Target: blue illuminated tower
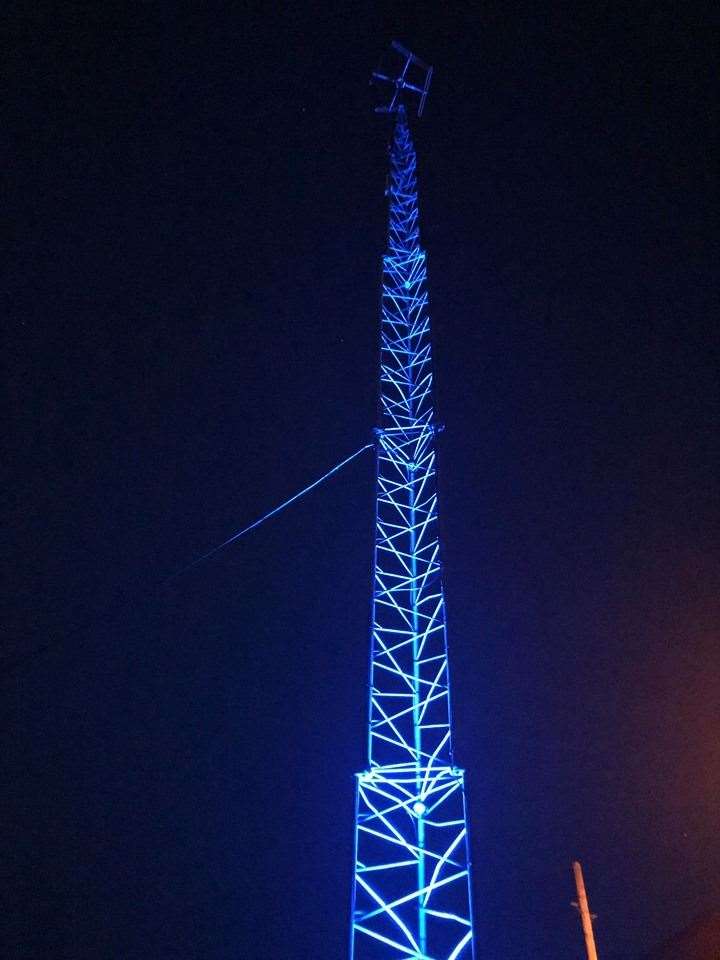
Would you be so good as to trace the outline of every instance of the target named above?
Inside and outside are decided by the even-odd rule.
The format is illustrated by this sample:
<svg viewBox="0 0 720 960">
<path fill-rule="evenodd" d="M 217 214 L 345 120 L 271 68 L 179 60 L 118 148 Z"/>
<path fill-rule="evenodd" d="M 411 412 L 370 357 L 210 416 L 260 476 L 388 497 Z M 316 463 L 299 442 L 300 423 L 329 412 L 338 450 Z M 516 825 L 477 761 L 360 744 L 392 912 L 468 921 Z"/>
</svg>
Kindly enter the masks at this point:
<svg viewBox="0 0 720 960">
<path fill-rule="evenodd" d="M 445 611 L 438 536 L 435 445 L 438 429 L 433 410 L 430 330 L 425 254 L 420 246 L 414 148 L 404 101 L 417 94 L 422 110 L 430 79 L 430 69 L 399 45 L 393 45 L 404 61 L 397 79 L 377 74 L 395 86 L 387 111 L 395 116 L 390 155 L 388 246 L 383 259 L 379 423 L 376 429 L 377 486 L 368 747 L 368 769 L 357 775 L 354 871 L 350 960 L 469 960 L 474 956 L 469 861 L 463 775 L 453 758 Z M 425 81 L 411 82 L 412 70 L 420 72 Z"/>
</svg>

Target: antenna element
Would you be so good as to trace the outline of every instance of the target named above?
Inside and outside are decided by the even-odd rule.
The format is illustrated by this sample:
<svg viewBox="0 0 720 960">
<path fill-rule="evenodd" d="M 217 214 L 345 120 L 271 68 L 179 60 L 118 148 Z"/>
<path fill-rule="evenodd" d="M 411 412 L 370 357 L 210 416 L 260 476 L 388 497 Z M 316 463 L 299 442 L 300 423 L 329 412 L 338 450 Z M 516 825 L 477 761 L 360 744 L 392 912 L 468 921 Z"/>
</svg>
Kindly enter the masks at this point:
<svg viewBox="0 0 720 960">
<path fill-rule="evenodd" d="M 395 69 L 388 72 L 373 71 L 371 82 L 378 82 L 391 84 L 393 88 L 389 103 L 375 108 L 377 113 L 394 113 L 405 100 L 404 91 L 408 91 L 418 101 L 417 108 L 417 116 L 421 117 L 430 85 L 433 69 L 397 41 L 393 41 L 391 45 L 395 53 L 401 58 Z M 392 58 L 397 62 L 397 57 Z"/>
</svg>

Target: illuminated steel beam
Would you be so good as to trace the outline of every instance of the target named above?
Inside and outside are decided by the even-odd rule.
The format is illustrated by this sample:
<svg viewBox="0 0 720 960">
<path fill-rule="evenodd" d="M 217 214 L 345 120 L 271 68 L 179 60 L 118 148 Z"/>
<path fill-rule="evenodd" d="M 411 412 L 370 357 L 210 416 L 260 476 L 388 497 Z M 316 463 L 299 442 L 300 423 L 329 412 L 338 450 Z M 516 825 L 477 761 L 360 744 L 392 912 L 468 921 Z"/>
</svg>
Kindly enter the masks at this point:
<svg viewBox="0 0 720 960">
<path fill-rule="evenodd" d="M 350 960 L 469 960 L 474 956 L 468 843 L 463 774 L 453 761 L 445 608 L 439 551 L 435 456 L 437 427 L 433 407 L 430 328 L 425 254 L 420 245 L 414 148 L 403 101 L 396 95 L 391 104 L 396 116 L 390 157 L 388 246 L 383 260 L 379 424 L 376 430 L 377 491 L 367 770 L 357 775 L 354 872 Z M 421 61 L 407 59 L 395 94 L 407 90 L 407 65 Z"/>
</svg>

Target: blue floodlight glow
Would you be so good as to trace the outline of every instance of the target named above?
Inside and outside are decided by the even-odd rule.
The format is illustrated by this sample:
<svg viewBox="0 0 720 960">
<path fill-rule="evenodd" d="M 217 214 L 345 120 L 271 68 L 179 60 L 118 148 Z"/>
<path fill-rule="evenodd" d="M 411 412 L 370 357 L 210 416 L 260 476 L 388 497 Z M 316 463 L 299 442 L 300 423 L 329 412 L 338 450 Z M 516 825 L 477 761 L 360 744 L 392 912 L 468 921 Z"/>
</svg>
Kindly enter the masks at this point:
<svg viewBox="0 0 720 960">
<path fill-rule="evenodd" d="M 435 457 L 436 426 L 432 398 L 431 352 L 425 255 L 420 246 L 414 148 L 403 106 L 397 110 L 391 154 L 388 247 L 383 262 L 380 375 L 380 424 L 376 431 L 376 515 L 368 750 L 369 768 L 356 777 L 355 861 L 350 946 L 350 960 L 470 960 L 474 955 L 468 847 L 463 773 L 453 762 L 444 596 L 439 555 Z"/>
</svg>

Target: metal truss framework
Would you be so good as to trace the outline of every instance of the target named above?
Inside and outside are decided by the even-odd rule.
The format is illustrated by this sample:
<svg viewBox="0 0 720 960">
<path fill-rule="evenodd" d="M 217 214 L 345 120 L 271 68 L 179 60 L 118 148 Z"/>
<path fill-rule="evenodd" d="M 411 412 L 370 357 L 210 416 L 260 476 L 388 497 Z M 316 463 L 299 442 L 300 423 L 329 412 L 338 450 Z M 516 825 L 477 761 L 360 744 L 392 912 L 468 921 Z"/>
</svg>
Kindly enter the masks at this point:
<svg viewBox="0 0 720 960">
<path fill-rule="evenodd" d="M 430 326 L 424 252 L 420 247 L 414 149 L 403 105 L 397 109 L 390 161 L 388 249 L 383 262 L 380 374 L 380 424 L 377 430 L 377 501 L 369 719 L 369 769 L 357 775 L 354 867 L 350 960 L 469 960 L 474 956 L 469 864 L 463 774 L 453 763 L 445 613 L 438 538 L 435 450 L 436 426 L 433 413 Z"/>
</svg>

